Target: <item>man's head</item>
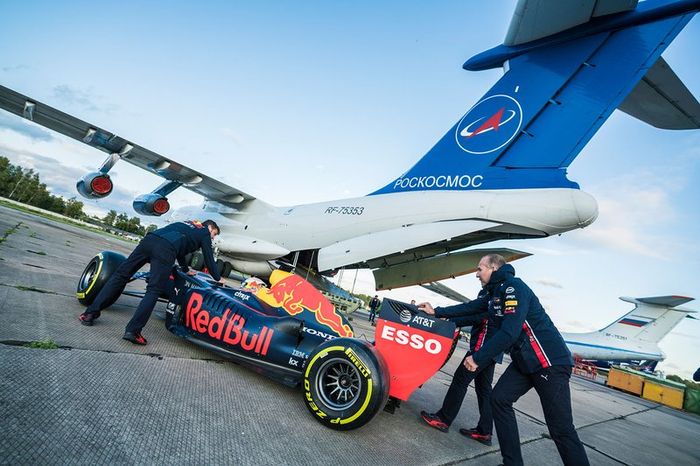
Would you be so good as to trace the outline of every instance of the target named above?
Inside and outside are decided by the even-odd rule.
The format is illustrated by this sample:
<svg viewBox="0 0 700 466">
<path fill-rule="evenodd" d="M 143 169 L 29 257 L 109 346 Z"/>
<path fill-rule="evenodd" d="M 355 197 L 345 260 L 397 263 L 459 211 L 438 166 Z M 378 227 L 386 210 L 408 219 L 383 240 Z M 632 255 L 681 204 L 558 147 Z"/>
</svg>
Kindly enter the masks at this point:
<svg viewBox="0 0 700 466">
<path fill-rule="evenodd" d="M 499 268 L 507 263 L 501 255 L 495 254 L 488 254 L 481 259 L 477 267 L 476 275 L 481 283 L 482 287 L 489 283 L 492 273 L 499 269 Z"/>
<path fill-rule="evenodd" d="M 212 240 L 220 233 L 220 229 L 218 225 L 212 220 L 207 220 L 203 222 L 202 221 L 202 225 L 207 227 L 210 233 L 210 235 Z"/>
</svg>

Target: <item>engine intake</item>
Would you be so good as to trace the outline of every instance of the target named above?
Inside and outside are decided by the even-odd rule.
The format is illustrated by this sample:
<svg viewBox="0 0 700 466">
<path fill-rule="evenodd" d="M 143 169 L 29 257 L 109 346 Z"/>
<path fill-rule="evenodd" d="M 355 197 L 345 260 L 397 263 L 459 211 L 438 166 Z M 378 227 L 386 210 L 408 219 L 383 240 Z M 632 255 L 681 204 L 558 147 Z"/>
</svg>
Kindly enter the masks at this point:
<svg viewBox="0 0 700 466">
<path fill-rule="evenodd" d="M 77 182 L 76 187 L 78 191 L 83 197 L 91 199 L 99 199 L 107 196 L 113 191 L 113 184 L 108 174 L 100 172 L 93 172 L 85 175 Z"/>
<path fill-rule="evenodd" d="M 168 212 L 170 208 L 167 198 L 161 195 L 154 193 L 139 195 L 133 202 L 133 207 L 135 211 L 141 214 L 151 216 L 160 216 Z"/>
</svg>

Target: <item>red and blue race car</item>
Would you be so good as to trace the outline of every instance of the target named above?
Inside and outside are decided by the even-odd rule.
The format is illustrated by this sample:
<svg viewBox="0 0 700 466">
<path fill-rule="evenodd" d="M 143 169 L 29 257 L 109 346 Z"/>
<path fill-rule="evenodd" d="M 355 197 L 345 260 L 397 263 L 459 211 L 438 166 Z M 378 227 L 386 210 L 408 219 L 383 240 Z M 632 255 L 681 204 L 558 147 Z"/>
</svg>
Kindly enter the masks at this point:
<svg viewBox="0 0 700 466">
<path fill-rule="evenodd" d="M 164 298 L 167 302 L 165 323 L 169 331 L 193 343 L 214 351 L 288 385 L 302 385 L 304 402 L 315 419 L 328 427 L 338 430 L 350 430 L 366 424 L 383 408 L 396 406 L 400 400 L 408 400 L 411 393 L 441 368 L 454 351 L 459 334 L 454 324 L 420 312 L 415 306 L 384 298 L 377 323 L 374 343 L 355 338 L 352 326 L 315 287 L 299 276 L 279 270 L 272 272 L 269 287 L 238 287 L 219 286 L 206 274 L 188 275 L 174 267 L 171 291 Z M 91 302 L 112 273 L 125 258 L 119 254 L 107 251 L 99 254 L 90 261 L 78 282 L 77 297 L 85 306 Z M 133 277 L 147 279 L 149 274 L 141 272 Z"/>
</svg>

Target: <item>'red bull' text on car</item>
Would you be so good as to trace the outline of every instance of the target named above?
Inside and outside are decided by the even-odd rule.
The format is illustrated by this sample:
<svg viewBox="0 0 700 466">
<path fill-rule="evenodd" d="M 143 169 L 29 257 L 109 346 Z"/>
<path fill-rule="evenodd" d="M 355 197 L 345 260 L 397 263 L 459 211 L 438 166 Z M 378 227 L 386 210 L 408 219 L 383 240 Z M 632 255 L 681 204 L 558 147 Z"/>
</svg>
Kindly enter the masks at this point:
<svg viewBox="0 0 700 466">
<path fill-rule="evenodd" d="M 383 301 L 375 331 L 374 343 L 355 338 L 351 325 L 316 288 L 299 276 L 279 270 L 272 272 L 269 288 L 264 286 L 237 287 L 219 286 L 206 274 L 188 275 L 174 267 L 172 277 L 172 290 L 163 298 L 167 301 L 165 322 L 168 330 L 179 337 L 223 355 L 260 373 L 291 386 L 301 385 L 305 404 L 316 420 L 335 430 L 350 430 L 366 424 L 385 406 L 393 407 L 401 400 L 407 400 L 413 391 L 437 372 L 452 354 L 459 334 L 455 325 L 420 312 L 413 306 L 388 299 Z M 89 262 L 78 283 L 77 295 L 80 303 L 89 304 L 125 257 L 105 250 Z M 133 277 L 148 279 L 148 274 L 141 272 Z"/>
</svg>

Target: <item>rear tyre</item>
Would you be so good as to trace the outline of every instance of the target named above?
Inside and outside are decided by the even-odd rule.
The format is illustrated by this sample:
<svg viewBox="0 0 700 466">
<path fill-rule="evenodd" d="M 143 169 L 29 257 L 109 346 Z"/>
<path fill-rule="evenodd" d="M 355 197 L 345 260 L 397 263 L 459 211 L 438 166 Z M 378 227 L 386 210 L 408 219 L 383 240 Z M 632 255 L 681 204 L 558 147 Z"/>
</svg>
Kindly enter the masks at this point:
<svg viewBox="0 0 700 466">
<path fill-rule="evenodd" d="M 219 275 L 223 277 L 223 271 L 225 262 L 221 259 L 217 259 L 216 262 L 216 268 Z"/>
<path fill-rule="evenodd" d="M 190 267 L 198 271 L 202 270 L 204 266 L 204 258 L 202 253 L 198 251 L 192 253 L 190 264 Z"/>
<path fill-rule="evenodd" d="M 82 273 L 77 286 L 76 295 L 80 303 L 86 306 L 91 304 L 114 272 L 127 258 L 119 253 L 108 251 L 103 251 L 92 258 Z"/>
<path fill-rule="evenodd" d="M 388 397 L 388 386 L 386 366 L 382 358 L 369 343 L 351 338 L 338 338 L 319 345 L 311 354 L 304 371 L 304 400 L 307 407 L 317 421 L 334 430 L 351 430 L 362 426 L 369 422 L 385 405 Z"/>
</svg>

